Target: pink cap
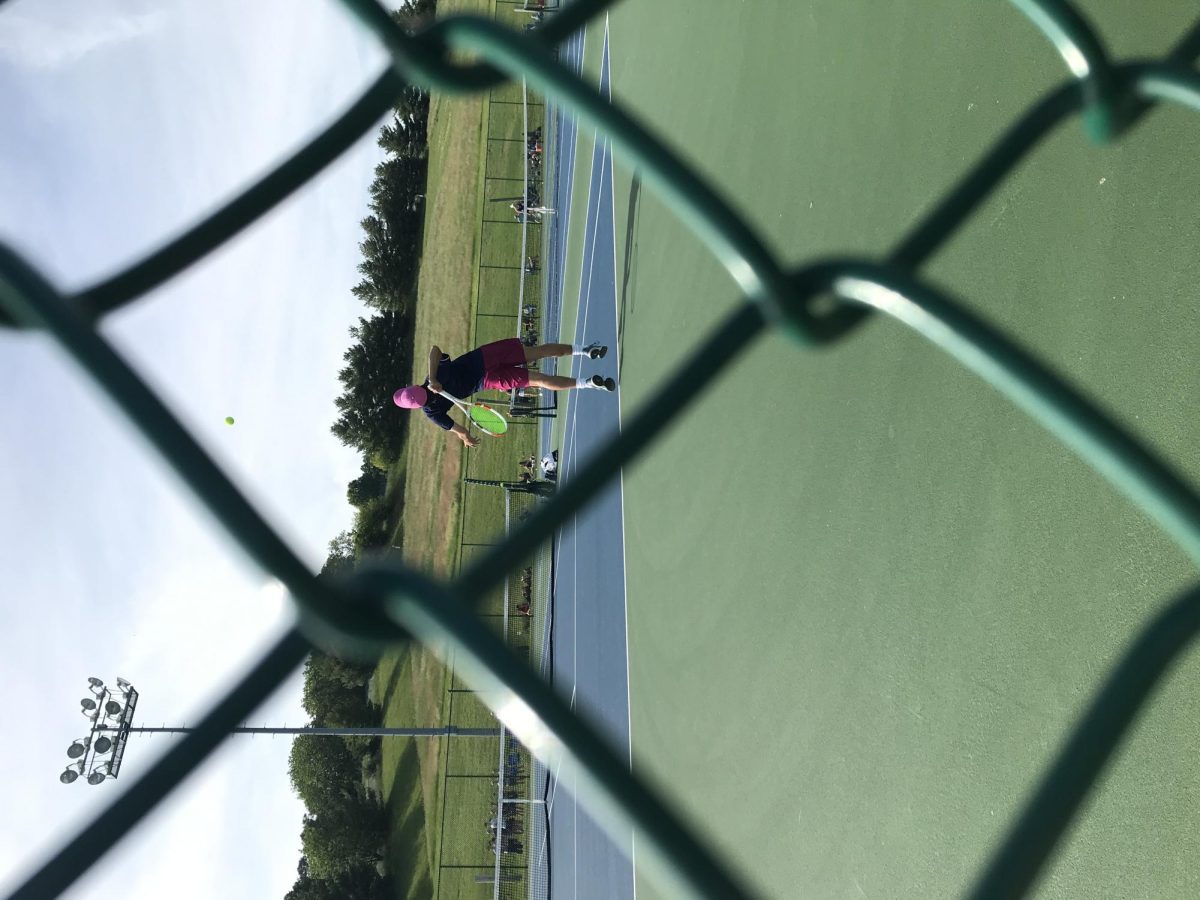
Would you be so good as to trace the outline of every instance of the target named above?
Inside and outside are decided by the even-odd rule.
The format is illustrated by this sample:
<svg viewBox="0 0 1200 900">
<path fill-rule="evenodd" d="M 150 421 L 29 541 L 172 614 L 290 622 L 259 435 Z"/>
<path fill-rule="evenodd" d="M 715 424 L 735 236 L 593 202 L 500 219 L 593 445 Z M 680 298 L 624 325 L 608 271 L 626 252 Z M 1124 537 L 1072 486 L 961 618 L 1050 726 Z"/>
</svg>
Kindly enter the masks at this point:
<svg viewBox="0 0 1200 900">
<path fill-rule="evenodd" d="M 428 400 L 428 392 L 424 387 L 412 385 L 398 390 L 393 394 L 393 400 L 396 405 L 402 408 L 413 409 L 423 407 Z"/>
</svg>

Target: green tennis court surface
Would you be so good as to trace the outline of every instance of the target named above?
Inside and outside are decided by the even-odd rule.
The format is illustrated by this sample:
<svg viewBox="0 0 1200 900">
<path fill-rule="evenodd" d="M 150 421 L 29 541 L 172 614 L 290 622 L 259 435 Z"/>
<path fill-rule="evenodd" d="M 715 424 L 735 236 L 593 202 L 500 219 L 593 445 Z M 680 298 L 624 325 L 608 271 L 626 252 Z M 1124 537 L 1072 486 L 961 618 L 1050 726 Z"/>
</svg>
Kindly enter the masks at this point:
<svg viewBox="0 0 1200 900">
<path fill-rule="evenodd" d="M 961 893 L 982 866 L 1088 698 L 1139 626 L 1195 575 L 1180 552 L 1098 477 L 980 380 L 900 326 L 879 320 L 833 348 L 810 352 L 777 335 L 757 344 L 625 477 L 634 763 L 663 783 L 693 821 L 769 896 L 926 897 Z M 610 14 L 614 92 L 716 182 L 789 259 L 808 261 L 828 253 L 882 256 L 1026 106 L 1065 77 L 1060 58 L 1008 3 L 896 5 L 792 2 L 697 5 L 679 0 L 622 3 Z M 1195 407 L 1198 339 L 1199 119 L 1179 109 L 1160 109 L 1114 147 L 1088 145 L 1078 118 L 1041 146 L 925 272 L 1084 388 L 1197 482 Z M 1039 889 L 1044 897 L 1191 897 L 1200 893 L 1197 662 L 1187 658 L 1149 708 Z M 661 401 L 653 390 L 739 298 L 735 286 L 696 240 L 618 158 L 616 236 L 626 410 Z M 1118 55 L 1162 55 L 1188 26 L 1195 10 L 1158 1 L 1133 5 L 1082 3 Z M 595 61 L 601 27 L 591 27 L 587 59 Z"/>
</svg>

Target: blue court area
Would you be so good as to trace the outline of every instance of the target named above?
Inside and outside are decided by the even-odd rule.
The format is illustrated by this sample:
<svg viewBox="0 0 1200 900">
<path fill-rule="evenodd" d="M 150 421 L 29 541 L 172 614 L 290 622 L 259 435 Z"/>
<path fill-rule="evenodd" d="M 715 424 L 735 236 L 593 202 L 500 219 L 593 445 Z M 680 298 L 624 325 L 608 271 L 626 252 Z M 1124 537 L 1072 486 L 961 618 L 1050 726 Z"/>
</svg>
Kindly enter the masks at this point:
<svg viewBox="0 0 1200 900">
<path fill-rule="evenodd" d="M 554 573 L 553 675 L 555 688 L 611 742 L 618 755 L 630 759 L 628 652 L 624 566 L 623 487 L 618 480 L 558 533 Z M 596 361 L 573 357 L 571 374 L 599 374 L 619 378 L 612 156 L 608 141 L 597 141 L 591 156 L 585 221 L 567 222 L 578 137 L 574 122 L 562 115 L 555 127 L 557 190 L 553 205 L 563 213 L 554 222 L 548 273 L 554 298 L 578 290 L 578 309 L 573 333 L 561 333 L 560 339 L 577 343 L 598 341 L 610 347 L 607 357 Z M 571 783 L 562 783 L 550 772 L 549 806 L 552 897 L 616 900 L 634 897 L 633 834 L 623 846 L 615 846 L 574 799 Z M 559 480 L 566 483 L 620 427 L 620 389 L 615 393 L 573 391 L 559 414 L 565 416 L 559 467 Z M 582 229 L 583 255 L 582 277 L 577 285 L 563 284 L 568 231 Z M 566 45 L 559 59 L 578 72 L 582 63 L 582 36 Z M 600 91 L 609 93 L 608 40 L 601 66 Z M 544 450 L 551 450 L 552 435 L 546 434 Z"/>
</svg>

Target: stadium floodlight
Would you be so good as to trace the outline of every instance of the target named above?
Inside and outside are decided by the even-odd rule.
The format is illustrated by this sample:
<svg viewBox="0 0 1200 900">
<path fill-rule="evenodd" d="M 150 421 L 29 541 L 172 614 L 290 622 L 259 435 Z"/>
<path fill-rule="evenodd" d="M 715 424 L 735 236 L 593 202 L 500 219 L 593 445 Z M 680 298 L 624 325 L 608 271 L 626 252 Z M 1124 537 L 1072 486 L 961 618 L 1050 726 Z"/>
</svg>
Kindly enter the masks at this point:
<svg viewBox="0 0 1200 900">
<path fill-rule="evenodd" d="M 88 677 L 86 682 L 90 693 L 80 700 L 80 712 L 90 722 L 90 734 L 69 744 L 67 755 L 72 761 L 65 772 L 60 773 L 60 781 L 66 785 L 81 779 L 94 786 L 119 776 L 125 749 L 130 733 L 135 730 L 132 724 L 138 701 L 138 692 L 126 678 L 116 678 L 117 687 L 108 687 L 99 677 Z"/>
</svg>

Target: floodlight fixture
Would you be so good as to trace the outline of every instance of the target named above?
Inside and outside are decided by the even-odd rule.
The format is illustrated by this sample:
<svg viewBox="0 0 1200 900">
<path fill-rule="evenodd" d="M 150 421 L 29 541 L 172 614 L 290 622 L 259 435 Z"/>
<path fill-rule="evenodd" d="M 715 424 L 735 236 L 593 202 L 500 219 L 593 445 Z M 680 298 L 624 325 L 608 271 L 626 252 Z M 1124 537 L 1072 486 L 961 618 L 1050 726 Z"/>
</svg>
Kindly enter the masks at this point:
<svg viewBox="0 0 1200 900">
<path fill-rule="evenodd" d="M 102 736 L 96 740 L 94 747 L 95 753 L 102 755 L 108 753 L 112 748 L 113 742 L 108 736 Z"/>
</svg>

